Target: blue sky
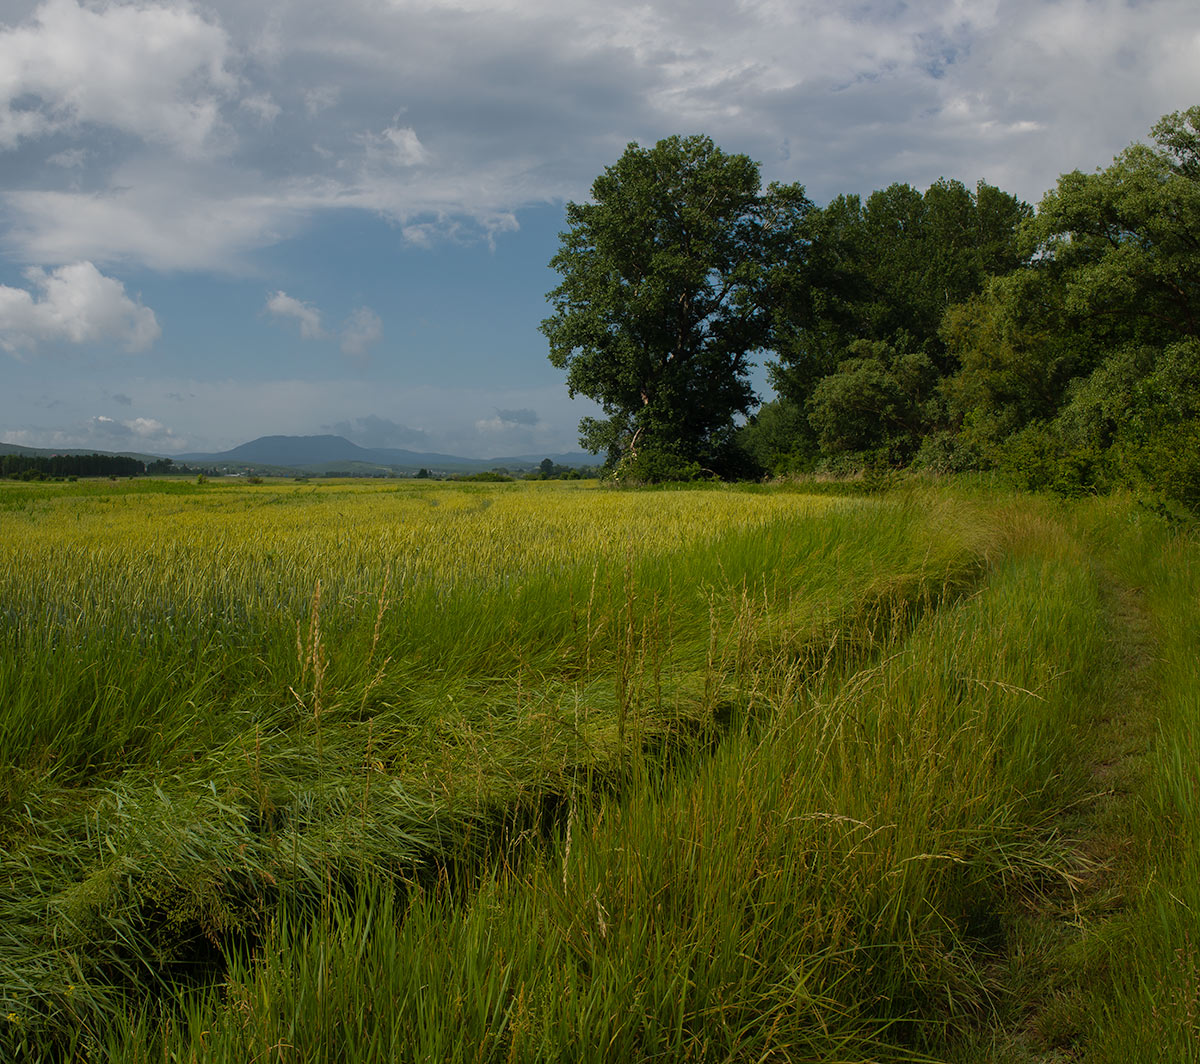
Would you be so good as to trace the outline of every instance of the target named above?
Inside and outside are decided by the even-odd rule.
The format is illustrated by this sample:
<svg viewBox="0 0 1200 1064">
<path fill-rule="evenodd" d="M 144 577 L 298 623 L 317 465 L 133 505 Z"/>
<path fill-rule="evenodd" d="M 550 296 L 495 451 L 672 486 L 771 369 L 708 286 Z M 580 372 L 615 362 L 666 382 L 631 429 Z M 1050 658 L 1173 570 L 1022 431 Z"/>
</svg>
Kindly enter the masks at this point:
<svg viewBox="0 0 1200 1064">
<path fill-rule="evenodd" d="M 1064 170 L 1102 166 L 1164 113 L 1200 103 L 1200 8 L 1194 0 L 658 0 L 213 0 L 205 4 L 164 0 L 0 0 L 0 442 L 164 453 L 222 449 L 262 434 L 337 432 L 360 443 L 481 456 L 573 450 L 586 401 L 571 402 L 539 332 L 565 200 L 586 198 L 592 179 L 631 142 L 699 131 L 762 162 L 764 178 L 803 182 L 816 202 L 905 180 L 922 188 L 941 176 L 994 183 L 1035 203 Z"/>
</svg>

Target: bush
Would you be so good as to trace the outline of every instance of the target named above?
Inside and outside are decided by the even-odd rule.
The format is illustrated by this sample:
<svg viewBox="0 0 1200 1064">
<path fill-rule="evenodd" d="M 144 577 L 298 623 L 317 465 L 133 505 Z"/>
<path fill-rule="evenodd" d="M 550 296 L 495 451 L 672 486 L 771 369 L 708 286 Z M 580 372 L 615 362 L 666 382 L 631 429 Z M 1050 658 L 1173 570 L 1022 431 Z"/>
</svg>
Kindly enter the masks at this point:
<svg viewBox="0 0 1200 1064">
<path fill-rule="evenodd" d="M 782 399 L 765 403 L 738 431 L 735 438 L 736 447 L 764 472 L 785 475 L 810 471 L 813 466 L 817 449 L 812 429 L 802 407 Z"/>
<path fill-rule="evenodd" d="M 986 468 L 987 463 L 978 446 L 961 434 L 948 431 L 930 433 L 923 439 L 912 464 L 912 468 L 940 474 L 978 471 Z"/>
<path fill-rule="evenodd" d="M 456 475 L 449 479 L 460 482 L 486 482 L 490 483 L 503 482 L 511 482 L 515 479 L 508 474 L 493 470 L 469 474 Z"/>
<path fill-rule="evenodd" d="M 1075 497 L 1107 489 L 1110 485 L 1108 456 L 1092 445 L 1067 441 L 1055 423 L 1035 422 L 1008 438 L 999 450 L 998 464 L 1001 470 L 1009 475 L 1017 486 L 1033 491 L 1049 491 L 1065 497 Z"/>
<path fill-rule="evenodd" d="M 667 450 L 643 449 L 635 455 L 628 455 L 620 461 L 615 472 L 615 478 L 620 481 L 630 483 L 688 482 L 703 479 L 705 472 L 698 462 L 687 460 Z"/>
</svg>

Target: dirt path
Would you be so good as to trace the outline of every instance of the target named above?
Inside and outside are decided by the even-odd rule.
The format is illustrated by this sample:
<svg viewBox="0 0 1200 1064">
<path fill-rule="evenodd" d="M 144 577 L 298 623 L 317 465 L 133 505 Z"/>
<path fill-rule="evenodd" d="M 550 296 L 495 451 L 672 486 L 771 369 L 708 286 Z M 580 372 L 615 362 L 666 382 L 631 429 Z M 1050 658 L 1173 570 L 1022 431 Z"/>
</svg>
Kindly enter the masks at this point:
<svg viewBox="0 0 1200 1064">
<path fill-rule="evenodd" d="M 1110 646 L 1116 665 L 1112 687 L 1079 754 L 1087 760 L 1092 787 L 1085 799 L 1061 816 L 1054 829 L 1075 843 L 1077 862 L 1069 879 L 1032 900 L 1012 920 L 1008 953 L 997 969 L 997 979 L 1008 1004 L 983 1056 L 976 1051 L 969 1059 L 1005 1064 L 1056 1064 L 1087 1059 L 1086 1035 L 1088 1012 L 1108 962 L 1113 923 L 1122 911 L 1139 862 L 1130 820 L 1135 814 L 1131 796 L 1154 733 L 1154 664 L 1157 646 L 1152 620 L 1139 589 L 1122 583 L 1108 571 L 1098 575 L 1111 627 Z"/>
</svg>

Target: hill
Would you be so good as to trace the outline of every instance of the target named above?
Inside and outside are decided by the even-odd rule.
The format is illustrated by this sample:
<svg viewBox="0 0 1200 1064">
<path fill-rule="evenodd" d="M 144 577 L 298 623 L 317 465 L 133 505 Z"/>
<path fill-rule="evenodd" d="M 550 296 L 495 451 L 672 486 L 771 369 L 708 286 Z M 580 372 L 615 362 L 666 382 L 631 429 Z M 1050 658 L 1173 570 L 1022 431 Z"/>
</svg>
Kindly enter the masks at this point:
<svg viewBox="0 0 1200 1064">
<path fill-rule="evenodd" d="M 423 468 L 438 473 L 473 473 L 501 467 L 517 472 L 536 468 L 543 459 L 549 458 L 556 464 L 576 467 L 599 464 L 599 459 L 582 452 L 512 456 L 480 459 L 437 453 L 385 448 L 363 448 L 338 435 L 291 436 L 273 435 L 261 437 L 222 452 L 194 452 L 168 456 L 127 452 L 114 452 L 148 462 L 167 456 L 181 464 L 210 466 L 239 471 L 328 475 L 343 472 L 359 475 L 414 473 Z M 32 448 L 0 442 L 0 454 L 16 454 L 48 457 L 57 454 L 115 453 L 94 449 Z"/>
</svg>

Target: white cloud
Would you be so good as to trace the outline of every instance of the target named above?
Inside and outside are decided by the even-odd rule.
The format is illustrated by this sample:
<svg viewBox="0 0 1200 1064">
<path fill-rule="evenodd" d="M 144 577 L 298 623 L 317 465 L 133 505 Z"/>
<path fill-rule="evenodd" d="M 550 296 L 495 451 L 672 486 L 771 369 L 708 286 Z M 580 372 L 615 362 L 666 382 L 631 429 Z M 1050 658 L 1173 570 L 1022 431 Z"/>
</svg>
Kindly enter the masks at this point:
<svg viewBox="0 0 1200 1064">
<path fill-rule="evenodd" d="M 108 4 L 92 7 L 73 0 L 43 0 L 28 22 L 0 33 L 0 147 L 14 147 L 21 139 L 69 129 L 81 122 L 109 126 L 147 140 L 165 143 L 191 156 L 205 148 L 218 124 L 221 99 L 232 92 L 237 82 L 226 68 L 230 47 L 225 31 L 202 17 L 188 4 Z"/>
<path fill-rule="evenodd" d="M 359 306 L 348 316 L 340 331 L 332 335 L 338 339 L 341 352 L 353 361 L 365 361 L 369 348 L 380 340 L 383 334 L 382 321 L 376 313 L 367 306 Z M 331 335 L 322 325 L 322 316 L 320 310 L 312 304 L 296 299 L 281 290 L 269 294 L 265 307 L 268 312 L 280 318 L 295 320 L 299 326 L 301 337 L 306 340 L 330 340 Z"/>
<path fill-rule="evenodd" d="M 153 418 L 115 419 L 103 415 L 91 417 L 65 428 L 11 427 L 0 426 L 0 438 L 11 444 L 30 447 L 75 449 L 92 448 L 103 451 L 134 451 L 146 453 L 178 453 L 189 449 L 189 442 L 161 422 Z"/>
<path fill-rule="evenodd" d="M 364 147 L 367 166 L 371 167 L 404 168 L 416 166 L 429 161 L 430 155 L 411 127 L 393 127 L 385 128 L 381 133 L 360 133 L 353 139 Z"/>
<path fill-rule="evenodd" d="M 34 350 L 44 343 L 64 342 L 78 344 L 113 341 L 132 352 L 145 350 L 162 334 L 153 311 L 129 297 L 120 281 L 102 274 L 91 262 L 82 261 L 60 267 L 50 272 L 34 267 L 26 270 L 26 278 L 40 298 L 27 289 L 0 286 L 0 346 L 13 353 Z"/>
<path fill-rule="evenodd" d="M 263 93 L 244 97 L 240 102 L 241 107 L 256 118 L 261 124 L 270 124 L 282 113 L 282 109 L 269 93 Z"/>
<path fill-rule="evenodd" d="M 128 164 L 113 175 L 114 187 L 98 191 L 16 190 L 4 196 L 11 224 L 5 239 L 10 249 L 31 262 L 59 262 L 79 258 L 105 263 L 132 261 L 160 270 L 197 269 L 237 272 L 245 269 L 245 256 L 251 249 L 272 245 L 296 230 L 304 213 L 323 203 L 333 203 L 318 187 L 256 188 L 209 166 L 182 167 L 171 164 L 156 167 Z"/>
<path fill-rule="evenodd" d="M 343 327 L 340 346 L 343 353 L 350 358 L 360 360 L 365 357 L 368 348 L 380 340 L 383 332 L 381 318 L 369 308 L 364 306 L 354 309 Z"/>
<path fill-rule="evenodd" d="M 348 208 L 385 215 L 413 243 L 492 238 L 515 227 L 514 212 L 525 206 L 585 196 L 593 178 L 634 138 L 645 144 L 672 133 L 708 132 L 721 146 L 762 160 L 767 178 L 802 181 L 819 203 L 842 191 L 868 192 L 897 180 L 924 186 L 939 176 L 987 180 L 1035 201 L 1066 168 L 1100 166 L 1161 115 L 1200 98 L 1200 11 L 1193 0 L 930 0 L 906 4 L 883 0 L 831 5 L 823 0 L 487 0 L 291 1 L 277 6 L 208 0 L 202 9 L 187 2 L 44 0 L 25 21 L 0 29 L 0 140 L 22 164 L 0 179 L 5 247 L 26 262 L 129 261 L 155 268 L 249 271 L 255 252 L 298 233 L 313 216 Z M 54 131 L 53 167 L 27 141 Z"/>
<path fill-rule="evenodd" d="M 106 436 L 119 439 L 163 440 L 172 438 L 174 434 L 157 419 L 140 417 L 126 420 L 120 420 L 101 415 L 92 418 L 88 424 L 92 434 L 98 436 Z"/>
<path fill-rule="evenodd" d="M 320 322 L 320 312 L 310 304 L 294 299 L 282 291 L 276 291 L 267 298 L 266 308 L 269 312 L 279 317 L 294 319 L 298 322 L 302 338 L 307 340 L 322 339 L 325 334 Z"/>
</svg>

